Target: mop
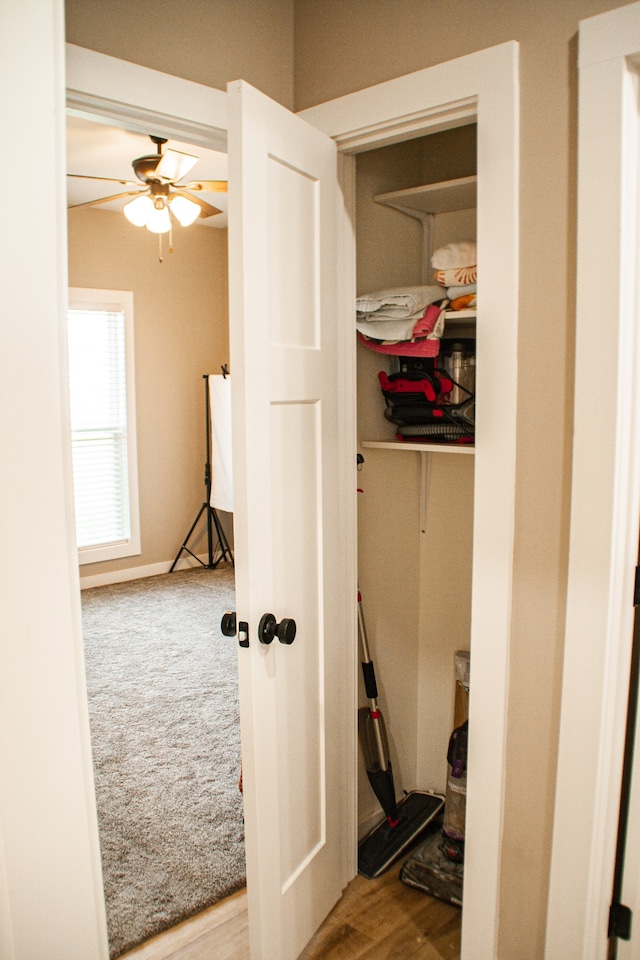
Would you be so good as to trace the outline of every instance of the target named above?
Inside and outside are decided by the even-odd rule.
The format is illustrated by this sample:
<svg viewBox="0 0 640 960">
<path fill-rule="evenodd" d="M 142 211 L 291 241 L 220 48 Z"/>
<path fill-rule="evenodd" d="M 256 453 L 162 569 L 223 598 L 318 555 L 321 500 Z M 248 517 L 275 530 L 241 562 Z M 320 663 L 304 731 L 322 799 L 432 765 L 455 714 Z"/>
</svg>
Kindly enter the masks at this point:
<svg viewBox="0 0 640 960">
<path fill-rule="evenodd" d="M 444 803 L 444 797 L 423 791 L 410 791 L 397 802 L 384 720 L 377 702 L 378 695 L 374 667 L 369 650 L 360 592 L 358 595 L 358 627 L 362 653 L 362 669 L 369 706 L 360 709 L 358 713 L 359 732 L 369 781 L 386 817 L 360 843 L 358 849 L 358 873 L 369 879 L 373 879 L 385 871 L 420 835 L 440 811 Z"/>
</svg>

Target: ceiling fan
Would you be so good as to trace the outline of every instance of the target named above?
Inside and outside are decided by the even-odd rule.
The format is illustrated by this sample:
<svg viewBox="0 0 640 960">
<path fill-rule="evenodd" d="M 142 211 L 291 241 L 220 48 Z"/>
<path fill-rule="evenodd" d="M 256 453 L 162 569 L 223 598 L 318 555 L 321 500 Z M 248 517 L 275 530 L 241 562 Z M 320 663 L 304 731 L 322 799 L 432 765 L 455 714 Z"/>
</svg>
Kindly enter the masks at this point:
<svg viewBox="0 0 640 960">
<path fill-rule="evenodd" d="M 135 175 L 145 186 L 141 190 L 135 181 L 68 173 L 69 177 L 110 182 L 139 189 L 125 191 L 99 199 L 71 205 L 74 209 L 93 206 L 128 197 L 133 197 L 123 206 L 123 212 L 129 221 L 137 226 L 145 226 L 152 232 L 159 234 L 170 232 L 172 225 L 172 216 L 183 226 L 188 226 L 200 218 L 207 218 L 223 212 L 203 199 L 193 195 L 194 191 L 227 192 L 227 181 L 217 180 L 193 180 L 183 184 L 179 182 L 198 161 L 198 157 L 168 148 L 163 154 L 162 147 L 167 141 L 164 137 L 149 136 L 157 148 L 157 153 L 140 157 L 131 162 Z"/>
</svg>

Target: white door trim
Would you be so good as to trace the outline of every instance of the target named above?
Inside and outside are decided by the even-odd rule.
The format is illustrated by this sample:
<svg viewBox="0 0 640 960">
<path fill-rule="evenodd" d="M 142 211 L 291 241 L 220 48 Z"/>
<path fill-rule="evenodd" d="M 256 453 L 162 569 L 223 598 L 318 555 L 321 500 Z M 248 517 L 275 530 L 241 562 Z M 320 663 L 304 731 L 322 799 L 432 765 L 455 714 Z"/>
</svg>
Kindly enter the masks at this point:
<svg viewBox="0 0 640 960">
<path fill-rule="evenodd" d="M 474 693 L 471 705 L 466 848 L 462 951 L 463 960 L 487 960 L 497 955 L 497 942 L 506 749 L 515 494 L 515 454 L 517 393 L 519 96 L 517 43 L 510 42 L 426 69 L 302 111 L 300 115 L 334 138 L 341 148 L 346 176 L 353 177 L 354 153 L 478 120 L 478 220 L 479 280 L 477 394 L 480 414 L 476 446 L 471 649 Z M 353 248 L 354 206 L 346 214 Z"/>
<path fill-rule="evenodd" d="M 77 556 L 75 545 L 64 330 L 68 277 L 66 258 L 64 98 L 64 12 L 61 0 L 43 0 L 0 12 L 0 94 L 3 136 L 24 151 L 20 169 L 25 185 L 38 185 L 37 226 L 25 212 L 20 190 L 7 191 L 2 222 L 11 241 L 3 245 L 2 266 L 3 302 L 7 318 L 0 337 L 0 397 L 5 412 L 0 428 L 4 469 L 0 525 L 4 542 L 12 544 L 0 563 L 1 596 L 0 755 L 0 955 L 5 960 L 23 960 L 55 954 L 68 960 L 108 960 L 108 950 L 83 663 Z M 11 178 L 12 155 L 5 151 L 0 162 L 3 180 Z M 39 557 L 37 583 L 32 576 L 34 553 Z"/>
<path fill-rule="evenodd" d="M 220 151 L 226 151 L 227 127 L 227 106 L 225 92 L 66 43 L 66 105 L 69 113 L 139 133 L 154 133 L 160 128 L 166 136 Z"/>
<path fill-rule="evenodd" d="M 633 623 L 633 581 L 638 547 L 640 471 L 640 379 L 638 274 L 638 92 L 633 60 L 640 54 L 640 3 L 635 3 L 581 22 L 579 40 L 578 224 L 576 376 L 572 500 L 567 611 L 558 770 L 545 957 L 549 960 L 600 960 L 606 956 L 607 928 L 614 866 Z M 602 298 L 602 278 L 607 282 L 607 296 Z"/>
</svg>

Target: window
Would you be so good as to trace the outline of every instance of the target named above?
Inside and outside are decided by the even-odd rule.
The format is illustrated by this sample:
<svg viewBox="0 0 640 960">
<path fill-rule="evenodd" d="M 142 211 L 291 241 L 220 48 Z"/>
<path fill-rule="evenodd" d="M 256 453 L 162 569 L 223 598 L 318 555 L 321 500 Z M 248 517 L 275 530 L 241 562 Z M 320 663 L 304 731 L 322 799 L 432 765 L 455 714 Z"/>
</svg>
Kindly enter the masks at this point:
<svg viewBox="0 0 640 960">
<path fill-rule="evenodd" d="M 68 334 L 71 425 L 77 546 L 80 564 L 140 554 L 140 537 L 138 504 L 133 345 L 133 294 L 129 292 L 72 288 L 69 295 Z"/>
</svg>

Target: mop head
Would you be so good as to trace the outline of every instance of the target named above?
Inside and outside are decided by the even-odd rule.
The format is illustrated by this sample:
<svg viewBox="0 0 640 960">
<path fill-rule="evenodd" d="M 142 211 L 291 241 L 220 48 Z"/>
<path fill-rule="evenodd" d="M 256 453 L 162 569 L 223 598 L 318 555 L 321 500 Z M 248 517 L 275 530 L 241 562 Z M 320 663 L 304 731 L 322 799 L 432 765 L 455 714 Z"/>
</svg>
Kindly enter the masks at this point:
<svg viewBox="0 0 640 960">
<path fill-rule="evenodd" d="M 432 823 L 432 832 L 419 845 L 403 864 L 400 874 L 400 881 L 429 895 L 458 906 L 462 906 L 463 880 L 463 863 L 452 860 L 445 854 L 446 840 L 442 833 L 442 817 Z"/>
<path fill-rule="evenodd" d="M 385 820 L 360 842 L 358 849 L 358 873 L 369 879 L 377 877 L 392 865 L 395 861 L 423 832 L 442 809 L 445 799 L 440 795 L 419 791 L 412 791 L 398 802 L 398 824 L 393 828 Z"/>
</svg>

